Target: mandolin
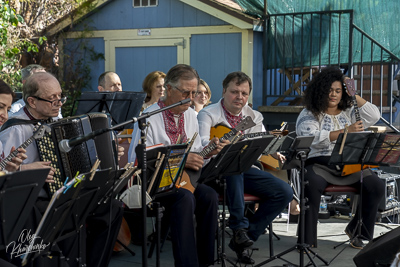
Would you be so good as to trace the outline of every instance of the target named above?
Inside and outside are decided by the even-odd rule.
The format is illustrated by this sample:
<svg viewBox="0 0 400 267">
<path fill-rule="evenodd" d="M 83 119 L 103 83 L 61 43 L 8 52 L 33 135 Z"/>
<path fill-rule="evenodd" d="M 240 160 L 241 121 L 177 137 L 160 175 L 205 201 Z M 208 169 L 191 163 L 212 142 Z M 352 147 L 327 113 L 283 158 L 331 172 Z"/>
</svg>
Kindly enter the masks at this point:
<svg viewBox="0 0 400 267">
<path fill-rule="evenodd" d="M 196 172 L 187 170 L 183 170 L 183 168 L 179 171 L 181 172 L 178 179 L 180 180 L 178 182 L 177 180 L 176 187 L 179 188 L 184 188 L 188 190 L 193 193 L 195 190 L 195 185 L 194 187 L 191 181 L 191 177 L 194 178 L 193 176 L 196 175 Z M 198 134 L 197 132 L 196 132 L 189 143 L 187 148 L 185 152 L 184 162 L 183 162 L 182 166 L 184 166 L 186 162 L 188 155 L 189 152 Z M 190 176 L 189 174 L 190 172 L 191 174 Z"/>
<path fill-rule="evenodd" d="M 356 90 L 354 82 L 354 79 L 345 79 L 345 83 L 344 85 L 347 91 L 352 98 L 352 103 L 354 107 L 355 116 L 356 118 L 356 122 L 361 121 L 361 117 L 359 113 L 359 109 L 357 104 L 356 95 Z M 361 164 L 352 164 L 350 165 L 344 165 L 342 171 L 342 176 L 346 176 L 351 174 L 357 172 L 361 171 Z M 380 166 L 370 165 L 363 165 L 363 169 L 370 168 L 376 168 Z"/>
<path fill-rule="evenodd" d="M 44 125 L 39 123 L 35 127 L 33 135 L 22 144 L 5 158 L 0 162 L 0 170 L 2 170 L 6 167 L 7 163 L 11 161 L 19 153 L 18 150 L 20 148 L 26 149 L 30 144 L 34 142 L 34 140 L 41 138 L 45 135 L 44 134 L 51 131 L 51 129 L 48 125 Z"/>
<path fill-rule="evenodd" d="M 229 129 L 231 128 L 221 125 L 219 125 L 210 129 L 210 139 L 214 138 L 215 137 L 219 138 L 220 143 L 221 141 L 227 140 L 231 141 L 237 134 L 256 125 L 249 115 L 240 121 L 234 129 Z M 211 151 L 215 149 L 217 145 L 214 143 L 205 147 L 199 154 L 200 156 L 204 157 L 210 153 Z"/>
</svg>

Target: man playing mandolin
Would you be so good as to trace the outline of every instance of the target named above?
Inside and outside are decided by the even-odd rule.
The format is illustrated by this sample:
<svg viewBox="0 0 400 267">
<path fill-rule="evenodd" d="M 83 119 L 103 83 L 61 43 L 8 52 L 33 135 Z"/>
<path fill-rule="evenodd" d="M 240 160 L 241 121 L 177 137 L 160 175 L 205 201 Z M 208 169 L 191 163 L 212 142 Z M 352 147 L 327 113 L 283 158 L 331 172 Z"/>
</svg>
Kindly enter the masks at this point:
<svg viewBox="0 0 400 267">
<path fill-rule="evenodd" d="M 226 177 L 227 191 L 226 193 L 229 211 L 230 211 L 229 226 L 233 231 L 234 235 L 228 246 L 235 251 L 240 261 L 247 264 L 253 264 L 255 261 L 250 258 L 248 250 L 278 214 L 286 207 L 293 197 L 293 192 L 290 186 L 285 182 L 277 178 L 272 175 L 257 168 L 251 168 L 251 169 L 239 175 L 230 176 Z M 199 112 L 198 117 L 201 138 L 203 145 L 209 142 L 211 128 L 222 124 L 227 127 L 234 129 L 245 116 L 250 116 L 256 125 L 248 130 L 245 130 L 245 134 L 260 132 L 265 132 L 262 114 L 252 109 L 247 103 L 248 98 L 252 88 L 252 83 L 250 78 L 244 73 L 239 71 L 228 74 L 223 83 L 223 98 L 217 103 L 209 106 Z M 244 215 L 245 208 L 244 197 L 244 193 L 248 193 L 256 196 L 261 199 L 259 207 L 254 215 L 249 221 Z"/>
<path fill-rule="evenodd" d="M 182 187 L 172 194 L 158 198 L 165 210 L 162 223 L 166 222 L 170 224 L 175 266 L 204 266 L 213 265 L 214 261 L 215 234 L 217 227 L 217 219 L 218 199 L 216 191 L 205 184 L 198 184 L 193 193 Z M 195 111 L 190 108 L 190 102 L 153 115 L 147 119 L 148 124 L 146 147 L 159 144 L 169 145 L 188 142 L 198 130 L 198 125 Z M 179 64 L 170 69 L 165 78 L 165 98 L 160 99 L 157 103 L 144 110 L 144 113 L 151 112 L 189 98 L 193 101 L 199 87 L 199 77 L 197 71 L 189 65 Z M 189 153 L 186 163 L 184 168 L 199 171 L 202 167 L 204 162 L 203 157 L 195 153 Z M 140 138 L 140 132 L 135 124 L 128 156 L 130 162 L 135 162 L 136 157 L 135 150 Z M 202 149 L 201 140 L 196 138 L 190 151 L 200 152 Z M 218 153 L 222 148 L 217 139 L 212 142 L 217 145 L 207 156 Z M 196 215 L 196 227 L 192 216 Z"/>
</svg>

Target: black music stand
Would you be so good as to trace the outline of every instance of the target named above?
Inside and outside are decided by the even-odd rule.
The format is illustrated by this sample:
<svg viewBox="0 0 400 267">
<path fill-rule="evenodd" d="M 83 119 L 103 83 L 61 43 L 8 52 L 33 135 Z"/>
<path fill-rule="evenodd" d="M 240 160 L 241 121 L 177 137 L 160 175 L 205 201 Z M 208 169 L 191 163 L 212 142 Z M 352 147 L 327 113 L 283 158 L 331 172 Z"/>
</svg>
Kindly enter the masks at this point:
<svg viewBox="0 0 400 267">
<path fill-rule="evenodd" d="M 159 198 L 175 192 L 176 186 L 175 187 L 176 179 L 179 174 L 178 172 L 182 166 L 183 162 L 183 158 L 188 145 L 186 144 L 176 144 L 178 145 L 160 146 L 155 148 L 147 149 L 146 155 L 147 161 L 146 168 L 147 166 L 147 175 L 148 177 L 147 182 L 148 194 L 155 200 Z M 136 146 L 136 150 L 138 162 L 138 168 L 142 169 L 143 166 L 142 161 L 142 151 Z M 164 156 L 163 160 L 158 168 L 158 173 L 155 173 L 157 169 L 156 165 L 161 158 L 163 154 Z M 153 177 L 153 181 L 149 179 Z"/>
<path fill-rule="evenodd" d="M 35 232 L 35 236 L 40 238 L 33 239 L 30 244 L 31 248 L 37 246 L 42 242 L 44 244 L 48 244 L 45 248 L 38 251 L 27 251 L 22 260 L 22 266 L 25 266 L 29 262 L 34 260 L 45 253 L 50 252 L 57 238 L 62 232 L 65 225 L 65 221 L 71 213 L 71 208 L 74 202 L 77 197 L 83 183 L 79 183 L 77 187 L 73 187 L 73 180 L 67 184 L 71 187 L 68 190 L 63 186 L 53 194 L 52 198 Z M 64 259 L 62 255 L 60 255 L 60 259 Z"/>
<path fill-rule="evenodd" d="M 360 164 L 363 171 L 365 165 L 376 165 L 399 166 L 400 154 L 399 148 L 400 146 L 400 135 L 396 134 L 374 133 L 348 133 L 345 139 L 344 134 L 340 134 L 332 154 L 329 164 L 335 165 L 356 164 Z M 357 224 L 354 230 L 351 234 L 354 237 L 334 247 L 335 248 L 347 242 L 351 242 L 356 238 L 367 240 L 371 239 L 372 237 L 368 238 L 362 235 L 362 227 L 367 232 L 368 232 L 363 223 L 362 212 L 362 203 L 363 191 L 362 187 L 363 179 L 363 172 L 360 172 L 360 181 L 361 185 L 360 192 L 360 198 L 358 207 L 359 211 L 357 220 Z M 345 247 L 333 258 L 335 259 L 346 247 Z"/>
<path fill-rule="evenodd" d="M 317 266 L 310 254 L 310 253 L 322 261 L 326 265 L 330 264 L 313 251 L 311 250 L 309 245 L 304 243 L 304 234 L 305 224 L 304 226 L 306 203 L 305 205 L 306 200 L 304 197 L 304 190 L 307 182 L 304 181 L 304 177 L 305 171 L 304 167 L 314 136 L 299 136 L 295 138 L 288 151 L 285 162 L 282 169 L 286 169 L 299 168 L 301 173 L 301 177 L 300 208 L 300 218 L 299 243 L 292 247 L 274 256 L 269 259 L 264 261 L 259 264 L 255 265 L 255 267 L 261 266 L 270 262 L 276 259 L 281 259 L 282 256 L 292 251 L 297 249 L 299 251 L 300 259 L 300 265 L 294 265 L 302 267 L 304 266 L 304 254 L 306 254 L 310 261 L 313 266 Z M 287 260 L 283 260 L 287 262 Z"/>
<path fill-rule="evenodd" d="M 108 113 L 112 117 L 113 125 L 119 124 L 123 122 L 128 121 L 133 117 L 138 117 L 147 93 L 139 92 L 121 91 L 123 92 L 83 92 L 79 100 L 74 101 L 71 114 L 72 115 L 76 105 L 77 105 L 75 115 L 79 115 L 94 112 L 99 112 Z M 123 129 L 133 129 L 133 124 L 126 124 Z"/>
<path fill-rule="evenodd" d="M 142 163 L 143 157 L 143 152 L 137 145 L 136 150 L 138 162 L 138 168 L 143 170 L 143 165 L 145 165 L 147 176 L 153 179 L 146 179 L 146 185 L 147 191 L 153 200 L 152 203 L 152 209 L 154 212 L 156 219 L 156 235 L 155 242 L 152 242 L 148 255 L 149 259 L 151 257 L 155 247 L 156 247 L 156 266 L 160 266 L 161 234 L 161 220 L 164 208 L 156 200 L 160 198 L 176 192 L 176 185 L 179 170 L 182 167 L 184 155 L 188 145 L 186 144 L 178 144 L 174 145 L 157 147 L 146 150 L 146 164 Z M 171 174 L 171 169 L 176 170 Z"/>
<path fill-rule="evenodd" d="M 18 242 L 18 237 L 26 221 L 30 215 L 39 193 L 43 186 L 49 172 L 49 169 L 38 169 L 34 170 L 29 170 L 12 173 L 0 176 L 0 218 L 1 222 L 0 233 L 0 250 L 4 250 L 11 242 Z"/>
<path fill-rule="evenodd" d="M 72 185 L 67 191 L 64 186 L 53 196 L 45 213 L 42 218 L 35 235 L 41 238 L 35 241 L 51 244 L 46 249 L 36 252 L 28 253 L 25 258 L 23 264 L 32 261 L 38 257 L 47 253 L 51 253 L 54 245 L 74 235 L 79 234 L 78 240 L 79 254 L 76 260 L 82 265 L 86 265 L 86 240 L 82 231 L 84 227 L 86 219 L 89 215 L 97 206 L 102 198 L 104 198 L 103 192 L 108 191 L 109 181 L 112 172 L 108 169 L 95 172 L 90 181 L 91 173 L 84 173 L 85 177 L 81 182 L 76 184 L 72 181 L 67 184 Z"/>
<path fill-rule="evenodd" d="M 259 138 L 243 141 L 233 144 L 226 145 L 202 170 L 198 183 L 206 183 L 217 179 L 223 185 L 223 201 L 222 222 L 221 248 L 219 248 L 218 256 L 218 260 L 222 260 L 222 266 L 227 266 L 226 261 L 235 266 L 236 264 L 226 258 L 225 249 L 226 207 L 226 187 L 225 176 L 236 175 L 244 172 L 251 168 L 252 165 L 256 162 L 258 158 L 273 139 L 273 136 L 266 136 L 268 137 Z"/>
</svg>

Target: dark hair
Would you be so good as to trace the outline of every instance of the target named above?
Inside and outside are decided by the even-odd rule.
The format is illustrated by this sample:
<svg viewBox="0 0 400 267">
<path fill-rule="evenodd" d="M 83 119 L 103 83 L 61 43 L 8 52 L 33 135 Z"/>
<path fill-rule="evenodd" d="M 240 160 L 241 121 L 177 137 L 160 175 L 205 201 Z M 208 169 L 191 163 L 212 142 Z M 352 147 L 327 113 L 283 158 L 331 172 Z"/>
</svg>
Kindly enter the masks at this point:
<svg viewBox="0 0 400 267">
<path fill-rule="evenodd" d="M 0 80 L 0 94 L 12 95 L 13 98 L 15 98 L 15 94 L 9 85 L 1 79 Z"/>
<path fill-rule="evenodd" d="M 305 91 L 304 104 L 307 110 L 309 110 L 315 117 L 319 117 L 320 114 L 326 111 L 329 105 L 329 96 L 331 87 L 334 82 L 338 81 L 342 83 L 343 92 L 341 100 L 338 105 L 338 109 L 345 110 L 351 107 L 351 103 L 352 99 L 345 91 L 343 84 L 344 80 L 344 76 L 341 70 L 337 67 L 327 67 L 322 69 L 320 73 L 316 74 L 313 78 L 309 83 Z"/>
<path fill-rule="evenodd" d="M 233 72 L 227 75 L 222 84 L 223 85 L 223 89 L 226 90 L 228 86 L 231 81 L 235 81 L 236 83 L 236 85 L 240 85 L 245 82 L 247 81 L 249 84 L 249 89 L 250 87 L 249 93 L 251 92 L 252 88 L 252 83 L 251 79 L 248 75 L 243 72 L 239 71 L 235 72 Z"/>
<path fill-rule="evenodd" d="M 178 86 L 178 83 L 180 79 L 185 80 L 191 80 L 195 78 L 198 80 L 198 85 L 200 79 L 198 74 L 196 70 L 192 67 L 188 65 L 184 64 L 178 64 L 171 68 L 166 75 L 164 80 L 165 82 L 165 87 L 169 84 L 174 87 L 174 86 Z"/>
<path fill-rule="evenodd" d="M 143 91 L 147 94 L 145 101 L 146 102 L 148 102 L 151 98 L 151 88 L 154 83 L 160 78 L 165 78 L 166 74 L 160 71 L 153 71 L 146 76 L 142 84 Z"/>
<path fill-rule="evenodd" d="M 98 86 L 102 86 L 104 89 L 105 85 L 105 79 L 107 75 L 107 74 L 112 73 L 116 73 L 112 71 L 107 71 L 105 72 L 104 72 L 99 76 L 98 81 Z"/>
</svg>

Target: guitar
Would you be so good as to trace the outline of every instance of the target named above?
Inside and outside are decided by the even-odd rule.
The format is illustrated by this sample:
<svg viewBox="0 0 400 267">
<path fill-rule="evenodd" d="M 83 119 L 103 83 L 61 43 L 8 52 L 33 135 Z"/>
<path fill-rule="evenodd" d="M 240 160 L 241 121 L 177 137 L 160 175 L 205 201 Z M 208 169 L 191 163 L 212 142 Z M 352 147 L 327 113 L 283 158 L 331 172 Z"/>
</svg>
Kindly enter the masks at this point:
<svg viewBox="0 0 400 267">
<path fill-rule="evenodd" d="M 359 113 L 359 109 L 357 104 L 356 95 L 356 90 L 354 82 L 354 79 L 345 79 L 345 83 L 344 85 L 348 93 L 351 95 L 352 99 L 352 103 L 354 107 L 355 116 L 356 118 L 356 122 L 361 121 L 361 117 Z M 361 164 L 351 164 L 349 165 L 344 165 L 342 171 L 342 176 L 346 176 L 351 174 L 357 172 L 361 171 Z M 370 165 L 363 165 L 363 169 L 370 168 L 376 168 L 380 166 Z"/>
<path fill-rule="evenodd" d="M 22 144 L 16 149 L 11 153 L 4 159 L 0 162 L 0 169 L 4 169 L 8 162 L 9 162 L 13 159 L 12 158 L 16 157 L 19 152 L 18 151 L 19 148 L 23 148 L 24 149 L 26 148 L 35 140 L 43 137 L 45 133 L 47 133 L 51 131 L 51 129 L 48 125 L 44 125 L 39 123 L 35 127 L 33 135 Z"/>
<path fill-rule="evenodd" d="M 229 133 L 232 129 L 224 125 L 220 124 L 210 128 L 210 139 L 214 138 L 215 137 L 221 138 L 224 134 Z M 274 131 L 251 133 L 242 135 L 241 140 L 247 138 L 252 138 L 269 135 L 273 135 L 278 136 L 283 134 L 283 132 L 288 132 L 287 130 L 283 131 L 284 130 L 272 130 Z M 283 122 L 281 125 L 281 129 L 285 129 L 284 128 L 287 124 L 287 122 Z"/>
<path fill-rule="evenodd" d="M 210 130 L 210 139 L 215 138 L 213 137 L 218 137 L 220 142 L 227 140 L 231 141 L 237 134 L 256 125 L 249 115 L 248 117 L 243 118 L 234 129 L 230 129 L 230 128 L 222 125 L 218 125 L 219 130 L 217 133 L 216 129 L 218 128 L 212 127 Z M 203 149 L 204 150 L 199 153 L 200 156 L 204 157 L 216 148 L 217 144 L 213 143 Z M 230 131 L 226 131 L 227 128 Z"/>
</svg>

